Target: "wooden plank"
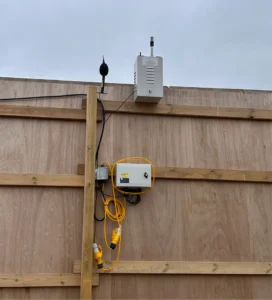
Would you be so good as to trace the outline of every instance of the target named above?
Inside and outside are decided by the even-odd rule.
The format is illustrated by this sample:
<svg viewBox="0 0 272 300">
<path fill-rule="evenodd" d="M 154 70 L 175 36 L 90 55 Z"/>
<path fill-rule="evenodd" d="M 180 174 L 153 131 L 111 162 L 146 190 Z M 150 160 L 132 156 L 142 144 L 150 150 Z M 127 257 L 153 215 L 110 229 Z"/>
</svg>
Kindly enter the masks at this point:
<svg viewBox="0 0 272 300">
<path fill-rule="evenodd" d="M 155 171 L 156 179 L 173 179 L 196 180 L 219 181 L 256 182 L 265 183 L 272 183 L 272 171 L 256 171 L 238 170 L 216 169 L 194 168 L 187 168 L 165 167 L 155 167 Z M 84 175 L 84 164 L 78 164 L 78 175 Z"/>
<path fill-rule="evenodd" d="M 156 169 L 156 178 L 169 179 L 184 179 L 201 180 L 228 181 L 249 182 L 253 182 L 272 183 L 272 171 L 258 171 L 236 170 L 219 169 L 185 168 L 177 168 L 165 167 L 161 167 Z"/>
<path fill-rule="evenodd" d="M 86 141 L 85 164 L 84 196 L 83 221 L 82 246 L 81 282 L 80 299 L 92 299 L 92 275 L 93 253 L 92 247 L 93 245 L 94 208 L 95 186 L 95 164 L 96 142 L 96 126 L 97 104 L 97 89 L 91 86 L 88 90 L 87 102 L 86 125 Z"/>
<path fill-rule="evenodd" d="M 214 118 L 246 119 L 255 120 L 272 120 L 272 110 L 240 108 L 222 107 L 195 106 L 185 105 L 163 104 L 159 104 L 157 105 L 129 102 L 126 103 L 116 111 L 122 102 L 118 101 L 103 101 L 105 108 L 106 112 L 118 113 L 141 114 L 150 115 L 173 116 L 195 117 Z"/>
<path fill-rule="evenodd" d="M 145 103 L 140 103 L 128 102 L 123 105 L 119 108 L 123 101 L 110 101 L 104 100 L 103 102 L 106 113 L 130 114 L 153 115 L 181 117 L 191 117 L 233 119 L 263 120 L 270 121 L 272 120 L 272 110 L 265 109 L 245 108 L 224 107 L 198 106 L 185 105 L 169 104 L 157 104 L 157 105 Z M 82 99 L 82 108 L 84 109 L 86 106 L 86 99 Z"/>
<path fill-rule="evenodd" d="M 26 274 L 0 274 L 0 288 L 5 288 L 9 287 L 13 288 L 18 287 L 51 287 L 80 286 L 80 275 L 71 273 L 31 273 Z M 99 280 L 98 274 L 94 274 L 92 284 L 94 286 L 98 286 Z"/>
<path fill-rule="evenodd" d="M 222 181 L 266 183 L 272 183 L 272 171 L 257 171 L 235 170 L 212 169 L 182 168 L 160 167 L 155 167 L 156 175 L 156 179 L 196 180 L 217 181 Z M 21 186 L 38 187 L 36 186 L 45 187 L 84 187 L 84 179 L 85 169 L 84 171 L 85 164 L 78 164 L 78 175 L 68 175 L 62 174 L 58 175 L 44 174 L 0 174 L 0 186 Z"/>
<path fill-rule="evenodd" d="M 123 274 L 202 274 L 211 275 L 215 274 L 220 275 L 272 275 L 272 262 L 211 262 L 189 261 L 119 261 L 118 265 L 109 272 L 105 272 L 98 270 L 96 271 L 100 273 Z M 81 261 L 74 261 L 73 273 L 81 273 Z M 105 267 L 110 267 L 113 263 L 105 261 Z"/>
<path fill-rule="evenodd" d="M 0 186 L 27 186 L 62 187 L 84 187 L 84 176 L 72 175 L 61 175 L 39 174 L 0 174 Z"/>
<path fill-rule="evenodd" d="M 272 183 L 272 171 L 257 171 L 235 170 L 213 169 L 187 168 L 155 167 L 156 175 L 156 179 L 171 179 L 196 180 L 219 181 L 228 181 L 264 183 Z M 22 186 L 59 187 L 84 187 L 84 176 L 85 172 L 83 163 L 78 166 L 78 175 L 73 175 L 59 174 L 55 175 L 47 174 L 0 174 L 0 186 Z"/>
<path fill-rule="evenodd" d="M 26 118 L 45 119 L 49 119 L 77 121 L 86 121 L 86 110 L 81 109 L 61 108 L 46 107 L 28 106 L 10 105 L 2 104 L 0 107 L 0 117 L 11 117 Z M 99 110 L 97 115 L 97 119 L 99 122 L 102 120 L 101 111 Z"/>
</svg>

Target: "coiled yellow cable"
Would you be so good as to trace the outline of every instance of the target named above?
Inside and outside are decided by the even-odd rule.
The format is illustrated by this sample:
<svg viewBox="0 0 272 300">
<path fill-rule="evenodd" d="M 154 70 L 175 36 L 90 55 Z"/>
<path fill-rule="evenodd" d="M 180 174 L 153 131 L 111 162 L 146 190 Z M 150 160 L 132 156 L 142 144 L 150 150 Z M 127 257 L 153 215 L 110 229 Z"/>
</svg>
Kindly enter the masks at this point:
<svg viewBox="0 0 272 300">
<path fill-rule="evenodd" d="M 112 192 L 113 197 L 110 197 L 105 200 L 104 205 L 105 218 L 104 219 L 104 236 L 105 242 L 108 248 L 110 248 L 107 240 L 106 231 L 106 222 L 107 216 L 112 222 L 117 222 L 119 227 L 121 228 L 121 224 L 125 217 L 126 213 L 126 200 L 124 197 L 124 203 L 120 200 L 116 198 L 115 191 L 117 191 L 122 194 L 134 195 L 138 195 L 147 193 L 154 187 L 155 179 L 155 171 L 153 166 L 151 162 L 145 158 L 141 157 L 129 157 L 131 158 L 126 158 L 119 160 L 111 167 L 109 163 L 105 163 L 109 168 L 109 172 L 111 176 Z M 120 163 L 128 162 L 130 161 L 143 161 L 151 165 L 152 175 L 152 182 L 151 187 L 143 191 L 139 192 L 126 192 L 119 189 L 115 186 L 114 179 L 114 171 L 117 164 Z M 122 231 L 121 232 L 120 237 L 118 245 L 118 251 L 116 259 L 112 266 L 108 268 L 103 268 L 104 271 L 109 271 L 113 269 L 118 263 L 121 251 L 121 247 Z M 109 204 L 114 201 L 115 213 L 112 213 L 109 209 Z"/>
<path fill-rule="evenodd" d="M 113 197 L 110 197 L 109 199 L 108 197 L 104 203 L 104 212 L 105 216 L 104 221 L 104 237 L 105 243 L 109 249 L 111 249 L 109 245 L 107 240 L 106 229 L 106 224 L 107 216 L 111 221 L 116 222 L 117 222 L 120 227 L 121 225 L 121 223 L 125 217 L 126 211 L 126 203 L 124 198 L 124 203 L 120 201 L 120 200 Z M 115 213 L 112 213 L 109 208 L 109 204 L 114 201 Z"/>
<path fill-rule="evenodd" d="M 126 210 L 125 204 L 123 203 L 118 199 L 116 199 L 112 197 L 108 198 L 107 198 L 104 204 L 105 214 L 108 218 L 114 222 L 122 222 L 125 216 Z M 109 208 L 109 204 L 112 202 L 115 202 L 115 213 L 112 213 Z"/>
</svg>

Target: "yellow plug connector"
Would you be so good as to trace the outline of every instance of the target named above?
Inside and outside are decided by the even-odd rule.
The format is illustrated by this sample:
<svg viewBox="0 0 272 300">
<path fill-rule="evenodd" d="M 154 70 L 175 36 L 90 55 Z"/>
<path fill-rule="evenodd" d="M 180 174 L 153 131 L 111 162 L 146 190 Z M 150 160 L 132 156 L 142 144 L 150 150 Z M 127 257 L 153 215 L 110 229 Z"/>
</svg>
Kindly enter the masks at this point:
<svg viewBox="0 0 272 300">
<path fill-rule="evenodd" d="M 110 247 L 113 251 L 116 247 L 116 246 L 120 239 L 121 233 L 121 226 L 120 226 L 117 228 L 113 229 L 112 234 L 112 238 L 110 246 Z"/>
<path fill-rule="evenodd" d="M 99 244 L 99 247 L 95 242 L 93 245 L 93 250 L 94 260 L 96 261 L 98 269 L 104 268 L 103 267 L 102 252 L 102 248 Z"/>
</svg>

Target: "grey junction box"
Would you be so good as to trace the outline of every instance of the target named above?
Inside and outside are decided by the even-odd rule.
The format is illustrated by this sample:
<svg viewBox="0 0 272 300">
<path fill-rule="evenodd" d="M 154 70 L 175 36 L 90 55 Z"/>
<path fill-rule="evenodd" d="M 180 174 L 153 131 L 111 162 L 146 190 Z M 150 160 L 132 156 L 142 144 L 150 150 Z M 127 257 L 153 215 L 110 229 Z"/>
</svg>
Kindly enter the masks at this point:
<svg viewBox="0 0 272 300">
<path fill-rule="evenodd" d="M 124 163 L 120 163 L 116 165 L 115 170 L 115 185 L 118 187 L 137 187 L 141 188 L 141 187 L 145 188 L 151 187 L 152 178 L 151 165 L 149 164 L 142 164 Z"/>
</svg>

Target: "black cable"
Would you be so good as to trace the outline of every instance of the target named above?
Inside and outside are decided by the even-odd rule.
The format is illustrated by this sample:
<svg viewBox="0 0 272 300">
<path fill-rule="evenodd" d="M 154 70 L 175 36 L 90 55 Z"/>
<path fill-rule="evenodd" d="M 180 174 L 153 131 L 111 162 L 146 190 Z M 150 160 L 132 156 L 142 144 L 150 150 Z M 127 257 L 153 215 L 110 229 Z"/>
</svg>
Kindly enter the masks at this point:
<svg viewBox="0 0 272 300">
<path fill-rule="evenodd" d="M 95 194 L 94 209 L 94 221 L 95 219 L 94 223 L 94 239 L 95 241 L 96 233 L 96 222 L 95 221 L 99 220 L 98 219 L 96 216 L 96 210 L 97 196 L 97 191 L 95 191 L 96 195 Z"/>
<path fill-rule="evenodd" d="M 96 166 L 98 162 L 98 157 L 101 144 L 102 140 L 104 134 L 105 124 L 111 116 L 113 112 L 111 113 L 110 114 L 106 120 L 106 115 L 103 103 L 100 99 L 100 95 L 99 93 L 99 98 L 97 98 L 97 100 L 101 106 L 102 114 L 102 129 L 99 140 L 97 147 L 96 154 Z M 135 92 L 134 90 L 121 104 L 115 111 L 116 112 L 121 108 Z"/>
<path fill-rule="evenodd" d="M 97 197 L 97 193 L 95 190 L 96 195 L 95 193 L 94 209 L 94 219 L 96 220 L 97 219 L 96 216 L 96 207 Z M 94 222 L 94 240 L 95 242 L 96 234 L 96 222 Z"/>
<path fill-rule="evenodd" d="M 106 201 L 106 197 L 105 196 L 114 198 L 113 197 L 113 195 L 110 195 L 106 193 L 103 191 L 101 182 L 97 182 L 99 183 L 99 187 L 96 187 L 98 190 L 99 188 L 102 195 L 104 203 Z M 124 198 L 124 196 L 114 196 L 117 198 Z"/>
<path fill-rule="evenodd" d="M 98 166 L 98 160 L 99 152 L 104 133 L 105 125 L 105 124 L 110 117 L 111 117 L 112 113 L 111 113 L 106 120 L 105 115 L 105 111 L 103 103 L 100 99 L 100 95 L 99 93 L 99 98 L 97 98 L 98 103 L 101 105 L 102 115 L 102 128 L 98 144 L 97 146 L 95 159 L 96 161 L 96 166 Z M 96 221 L 100 222 L 104 221 L 105 216 L 101 219 L 97 218 L 96 214 L 97 194 L 97 189 L 98 189 L 102 196 L 103 202 L 107 201 L 106 200 L 105 195 L 109 197 L 113 197 L 104 193 L 101 184 L 100 187 L 96 189 L 95 207 L 95 211 L 94 218 Z M 127 198 L 127 201 L 132 204 L 138 204 L 141 200 L 140 194 L 139 196 L 138 194 L 136 198 L 133 197 Z M 135 92 L 134 90 L 121 104 L 116 110 L 115 112 L 117 112 Z M 94 229 L 94 237 L 96 233 L 96 226 Z M 132 199 L 134 198 L 135 200 Z"/>
<path fill-rule="evenodd" d="M 102 185 L 101 187 L 100 185 L 99 190 L 102 196 L 103 203 L 107 202 L 106 201 L 105 193 L 104 192 L 102 188 Z"/>
<path fill-rule="evenodd" d="M 113 195 L 110 195 L 104 192 L 103 191 L 104 195 L 105 196 L 114 198 L 113 197 Z M 115 198 L 124 198 L 124 196 L 115 196 Z"/>
<path fill-rule="evenodd" d="M 117 112 L 126 102 L 127 101 L 128 101 L 131 96 L 136 92 L 134 90 L 120 105 L 114 112 L 110 113 L 108 117 L 105 121 L 105 123 L 108 121 L 112 114 Z"/>
<path fill-rule="evenodd" d="M 99 99 L 97 99 L 97 100 L 101 106 L 102 114 L 102 128 L 99 140 L 97 147 L 95 159 L 96 159 L 96 163 L 97 165 L 98 161 L 99 152 L 102 140 L 104 134 L 105 124 L 106 123 L 105 118 L 105 111 L 104 106 L 101 100 Z"/>
<path fill-rule="evenodd" d="M 139 195 L 125 195 L 126 201 L 131 204 L 133 205 L 137 205 L 140 201 L 141 203 L 141 196 Z"/>
<path fill-rule="evenodd" d="M 96 210 L 97 198 L 97 194 L 98 190 L 101 192 L 100 188 L 96 187 L 96 195 L 95 202 L 94 206 L 95 205 L 94 209 L 95 209 L 94 219 L 99 222 L 100 222 L 104 221 L 104 217 L 100 219 L 96 216 Z M 105 202 L 105 198 L 103 194 L 103 193 L 102 191 L 103 202 Z"/>
<path fill-rule="evenodd" d="M 99 93 L 99 98 L 97 98 L 98 103 L 101 105 L 102 115 L 102 128 L 99 140 L 97 147 L 95 159 L 96 162 L 96 166 L 98 166 L 98 159 L 100 147 L 104 133 L 105 123 L 105 113 L 104 106 L 101 100 L 100 99 L 100 95 Z M 101 185 L 99 188 L 96 187 L 96 191 L 95 206 L 95 212 L 94 217 L 95 221 L 102 222 L 103 222 L 105 217 L 104 217 L 100 219 L 96 216 L 96 211 L 97 197 L 97 193 L 99 189 L 100 193 L 101 191 L 103 202 L 105 202 L 105 197 L 102 190 L 102 189 Z M 95 238 L 96 230 L 96 226 L 94 232 L 94 236 Z"/>
<path fill-rule="evenodd" d="M 124 198 L 125 197 L 127 202 L 133 205 L 137 205 L 140 201 L 141 203 L 141 195 L 139 194 L 134 195 L 132 194 L 124 194 Z M 139 193 L 143 190 L 140 188 L 123 188 L 122 190 L 126 192 L 137 193 Z"/>
<path fill-rule="evenodd" d="M 85 96 L 88 94 L 64 94 L 60 95 L 56 95 L 42 96 L 35 96 L 27 97 L 11 98 L 1 98 L 0 101 L 10 101 L 27 100 L 44 99 L 54 98 L 71 97 L 81 96 Z"/>
</svg>

